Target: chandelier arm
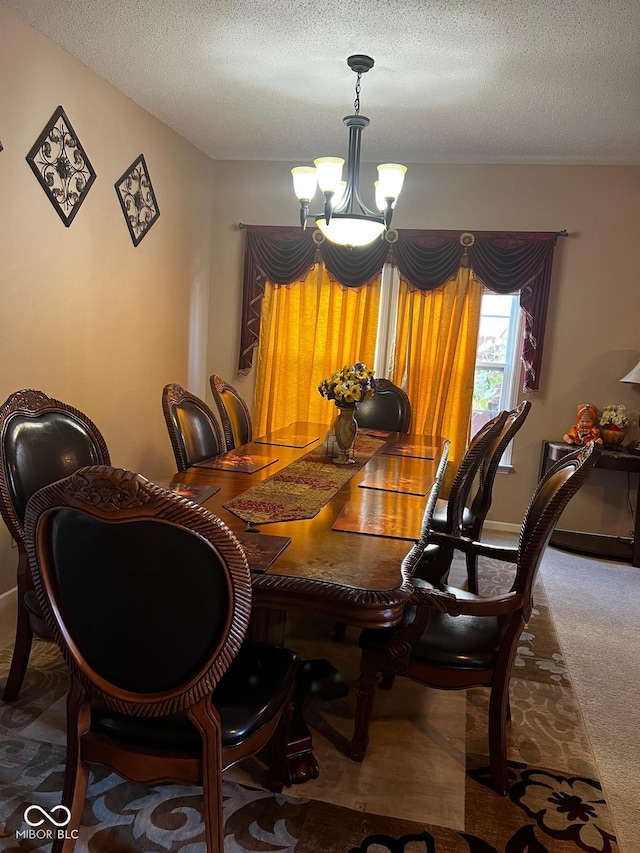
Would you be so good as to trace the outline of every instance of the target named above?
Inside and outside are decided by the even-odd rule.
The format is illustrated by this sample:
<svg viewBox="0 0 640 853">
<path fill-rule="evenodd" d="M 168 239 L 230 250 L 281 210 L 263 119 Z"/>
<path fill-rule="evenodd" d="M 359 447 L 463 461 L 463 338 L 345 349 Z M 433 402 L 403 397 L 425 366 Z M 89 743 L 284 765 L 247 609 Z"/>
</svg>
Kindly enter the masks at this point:
<svg viewBox="0 0 640 853">
<path fill-rule="evenodd" d="M 302 229 L 306 229 L 307 221 L 309 217 L 310 202 L 307 200 L 300 200 L 300 221 Z"/>
<path fill-rule="evenodd" d="M 385 200 L 386 202 L 386 206 L 383 212 L 383 219 L 386 229 L 388 230 L 390 226 L 392 218 L 393 213 L 393 209 L 392 207 L 393 203 L 392 199 L 389 198 Z"/>
<path fill-rule="evenodd" d="M 324 215 L 327 226 L 330 223 L 331 217 L 334 211 L 333 210 L 332 200 L 334 195 L 334 191 L 326 191 L 324 194 L 325 201 L 324 202 Z"/>
</svg>

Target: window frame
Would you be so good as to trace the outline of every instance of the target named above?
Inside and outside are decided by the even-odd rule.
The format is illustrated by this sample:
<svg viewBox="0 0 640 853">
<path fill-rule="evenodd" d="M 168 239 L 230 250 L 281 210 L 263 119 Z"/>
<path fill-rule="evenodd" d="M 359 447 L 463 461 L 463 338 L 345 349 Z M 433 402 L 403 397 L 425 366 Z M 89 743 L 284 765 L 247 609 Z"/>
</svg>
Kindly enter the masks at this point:
<svg viewBox="0 0 640 853">
<path fill-rule="evenodd" d="M 520 293 L 518 292 L 503 295 L 511 297 L 511 308 L 509 320 L 509 331 L 507 343 L 507 349 L 504 362 L 488 362 L 476 361 L 475 369 L 482 368 L 491 369 L 497 367 L 503 368 L 503 379 L 498 407 L 498 411 L 514 409 L 518 404 L 522 379 L 522 360 L 518 344 L 522 342 L 524 331 L 524 314 L 519 301 Z M 513 469 L 512 462 L 512 441 L 505 450 L 497 471 L 505 473 Z M 494 291 L 485 288 L 483 295 L 496 295 Z"/>
</svg>

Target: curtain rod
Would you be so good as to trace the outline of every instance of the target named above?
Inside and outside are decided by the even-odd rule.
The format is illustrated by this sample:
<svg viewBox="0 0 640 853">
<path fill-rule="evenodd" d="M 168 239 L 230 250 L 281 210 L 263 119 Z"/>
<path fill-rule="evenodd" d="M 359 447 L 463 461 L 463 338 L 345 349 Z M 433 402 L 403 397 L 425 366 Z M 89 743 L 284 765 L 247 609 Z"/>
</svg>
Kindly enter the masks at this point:
<svg viewBox="0 0 640 853">
<path fill-rule="evenodd" d="M 555 232 L 556 237 L 567 237 L 570 235 L 565 228 L 563 230 Z M 240 222 L 237 227 L 241 230 L 245 229 L 245 228 L 249 227 L 247 224 Z"/>
</svg>

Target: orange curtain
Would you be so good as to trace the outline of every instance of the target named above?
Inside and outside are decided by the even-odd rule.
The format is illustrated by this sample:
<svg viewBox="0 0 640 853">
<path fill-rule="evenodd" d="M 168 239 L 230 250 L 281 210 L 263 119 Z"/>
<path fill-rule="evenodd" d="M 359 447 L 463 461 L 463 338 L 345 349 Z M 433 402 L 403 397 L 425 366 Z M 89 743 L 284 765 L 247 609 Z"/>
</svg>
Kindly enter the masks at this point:
<svg viewBox="0 0 640 853">
<path fill-rule="evenodd" d="M 483 286 L 468 268 L 460 268 L 456 276 L 439 289 L 423 292 L 411 287 L 400 279 L 397 328 L 393 361 L 393 381 L 407 391 L 412 407 L 412 432 L 439 435 L 452 440 L 446 484 L 450 482 L 468 444 L 474 380 L 477 343 Z"/>
<path fill-rule="evenodd" d="M 380 296 L 380 275 L 369 284 L 356 288 L 346 288 L 331 280 L 322 265 L 316 265 L 303 281 L 284 286 L 267 281 L 262 305 L 253 414 L 254 435 L 262 435 L 296 421 L 309 421 L 328 425 L 336 412 L 332 403 L 321 397 L 317 389 L 322 380 L 344 365 L 360 361 L 372 368 L 374 359 Z"/>
</svg>

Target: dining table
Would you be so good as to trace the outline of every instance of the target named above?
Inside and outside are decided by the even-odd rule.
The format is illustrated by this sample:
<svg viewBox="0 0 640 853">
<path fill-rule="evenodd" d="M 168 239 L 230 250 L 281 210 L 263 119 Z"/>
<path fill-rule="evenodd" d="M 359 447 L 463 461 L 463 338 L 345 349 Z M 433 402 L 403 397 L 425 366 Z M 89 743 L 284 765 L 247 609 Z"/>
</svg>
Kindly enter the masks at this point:
<svg viewBox="0 0 640 853">
<path fill-rule="evenodd" d="M 254 635 L 283 633 L 284 613 L 295 612 L 325 618 L 362 628 L 387 628 L 399 623 L 412 590 L 410 579 L 402 574 L 402 560 L 420 533 L 423 511 L 444 445 L 440 437 L 358 429 L 351 463 L 335 463 L 331 439 L 326 425 L 296 422 L 173 475 L 170 486 L 174 491 L 203 504 L 236 534 L 246 553 L 252 576 Z M 298 720 L 298 732 L 290 744 L 289 759 L 291 782 L 303 782 L 318 775 L 310 737 L 302 718 Z"/>
</svg>

